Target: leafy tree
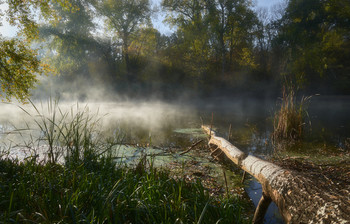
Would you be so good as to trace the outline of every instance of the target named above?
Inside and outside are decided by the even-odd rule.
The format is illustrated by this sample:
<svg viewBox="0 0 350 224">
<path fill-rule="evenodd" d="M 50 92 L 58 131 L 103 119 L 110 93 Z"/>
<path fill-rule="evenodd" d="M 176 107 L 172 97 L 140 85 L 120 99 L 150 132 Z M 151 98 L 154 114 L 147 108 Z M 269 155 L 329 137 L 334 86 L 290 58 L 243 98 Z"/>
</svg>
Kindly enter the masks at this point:
<svg viewBox="0 0 350 224">
<path fill-rule="evenodd" d="M 98 12 L 105 20 L 107 27 L 110 31 L 115 33 L 114 37 L 116 38 L 117 42 L 121 41 L 122 57 L 125 64 L 129 82 L 134 80 L 134 76 L 131 74 L 131 70 L 129 52 L 129 48 L 131 43 L 132 35 L 135 34 L 142 24 L 146 24 L 150 22 L 151 9 L 150 8 L 149 0 L 104 0 L 96 4 L 96 8 Z"/>
<path fill-rule="evenodd" d="M 209 69 L 209 63 L 211 55 L 210 36 L 208 22 L 206 18 L 207 15 L 205 7 L 206 5 L 204 0 L 165 0 L 161 3 L 163 7 L 168 13 L 166 21 L 172 25 L 177 27 L 177 30 L 173 37 L 170 50 L 171 56 L 169 59 L 172 63 L 172 65 L 182 69 L 185 74 L 193 80 L 193 85 L 198 88 L 198 84 L 202 84 L 206 76 Z"/>
<path fill-rule="evenodd" d="M 275 46 L 279 47 L 284 54 L 284 59 L 287 64 L 285 72 L 293 76 L 300 85 L 304 85 L 313 81 L 318 81 L 320 76 L 326 81 L 328 86 L 332 82 L 337 87 L 341 87 L 342 91 L 350 88 L 343 86 L 345 83 L 348 87 L 350 83 L 348 59 L 350 58 L 350 52 L 349 48 L 350 42 L 349 37 L 350 31 L 349 27 L 350 15 L 350 1 L 330 0 L 326 1 L 316 0 L 306 0 L 302 1 L 294 0 L 289 0 L 284 16 L 276 23 L 280 24 L 279 29 L 279 33 L 275 40 Z"/>
<path fill-rule="evenodd" d="M 176 33 L 177 37 L 172 50 L 178 51 L 177 55 L 182 55 L 178 64 L 185 69 L 185 73 L 190 74 L 195 78 L 195 82 L 205 82 L 212 87 L 213 81 L 219 84 L 228 84 L 227 79 L 232 79 L 233 71 L 254 67 L 255 63 L 253 52 L 254 33 L 255 31 L 254 27 L 257 22 L 257 17 L 250 7 L 251 5 L 250 1 L 244 0 L 235 1 L 219 0 L 163 0 L 162 5 L 168 12 L 167 21 L 172 25 L 178 28 Z"/>
<path fill-rule="evenodd" d="M 213 41 L 215 45 L 216 51 L 221 56 L 222 72 L 223 74 L 226 70 L 227 64 L 231 66 L 236 62 L 236 64 L 241 65 L 254 66 L 254 61 L 252 57 L 252 49 L 254 26 L 258 23 L 256 15 L 250 8 L 251 4 L 250 1 L 242 0 L 237 1 L 221 0 L 208 0 L 207 3 L 209 11 L 209 22 L 213 35 Z"/>
<path fill-rule="evenodd" d="M 41 64 L 39 59 L 36 56 L 36 52 L 32 50 L 23 42 L 17 39 L 6 40 L 2 38 L 0 41 L 1 56 L 0 61 L 0 74 L 1 90 L 4 95 L 0 96 L 4 99 L 11 100 L 11 97 L 15 97 L 20 101 L 25 102 L 30 94 L 30 89 L 32 89 L 38 80 L 36 76 L 37 73 L 44 73 L 47 69 L 46 65 Z"/>
<path fill-rule="evenodd" d="M 133 55 L 137 57 L 141 56 L 146 57 L 155 57 L 159 55 L 161 50 L 165 48 L 166 46 L 166 40 L 167 38 L 163 35 L 160 34 L 158 30 L 155 29 L 150 27 L 145 27 L 147 28 L 142 28 L 137 31 L 131 38 L 131 42 L 129 48 L 129 52 Z"/>
<path fill-rule="evenodd" d="M 37 74 L 41 74 L 49 71 L 47 65 L 41 63 L 37 56 L 37 51 L 30 48 L 30 42 L 38 37 L 38 33 L 37 24 L 34 17 L 39 13 L 45 18 L 54 20 L 57 19 L 51 8 L 53 2 L 57 2 L 63 6 L 68 7 L 65 3 L 58 0 L 45 0 L 41 1 L 33 0 L 24 1 L 18 0 L 9 0 L 4 2 L 8 4 L 8 9 L 2 17 L 6 17 L 11 25 L 18 27 L 22 36 L 21 38 L 12 38 L 14 39 L 5 38 L 0 35 L 0 54 L 1 58 L 0 63 L 0 77 L 2 93 L 2 98 L 9 100 L 14 97 L 23 102 L 30 96 L 30 89 L 34 87 L 38 80 L 36 77 Z"/>
<path fill-rule="evenodd" d="M 45 41 L 46 57 L 50 64 L 56 68 L 61 74 L 72 75 L 87 73 L 87 65 L 97 43 L 93 38 L 92 33 L 95 29 L 95 25 L 92 18 L 91 5 L 88 0 L 75 0 L 70 2 L 72 8 L 68 10 L 60 5 L 56 3 L 53 8 L 56 14 L 60 19 L 57 21 L 52 21 L 40 26 L 40 31 L 41 41 Z"/>
</svg>

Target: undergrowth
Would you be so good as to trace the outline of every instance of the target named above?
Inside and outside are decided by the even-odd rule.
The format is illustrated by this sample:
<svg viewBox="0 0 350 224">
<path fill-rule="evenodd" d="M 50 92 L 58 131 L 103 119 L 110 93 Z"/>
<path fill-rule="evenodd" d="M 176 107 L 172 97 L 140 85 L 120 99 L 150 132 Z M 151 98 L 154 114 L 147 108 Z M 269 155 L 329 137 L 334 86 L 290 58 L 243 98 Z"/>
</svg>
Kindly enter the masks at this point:
<svg viewBox="0 0 350 224">
<path fill-rule="evenodd" d="M 116 165 L 111 159 L 101 158 L 100 160 L 90 163 L 83 163 L 80 167 L 72 168 L 55 164 L 38 164 L 33 160 L 23 162 L 7 160 L 0 160 L 1 175 L 0 202 L 0 220 L 4 223 L 24 222 L 45 223 L 199 223 L 200 219 L 204 223 L 215 223 L 221 219 L 220 223 L 240 223 L 244 222 L 241 212 L 242 208 L 238 199 L 234 197 L 211 198 L 200 182 L 194 183 L 188 183 L 184 180 L 175 180 L 169 176 L 167 171 L 150 167 L 142 173 L 136 169 Z"/>
<path fill-rule="evenodd" d="M 0 157 L 0 223 L 247 223 L 242 214 L 243 205 L 237 196 L 224 196 L 212 197 L 199 181 L 192 183 L 187 182 L 185 178 L 175 179 L 170 176 L 167 170 L 154 167 L 152 161 L 143 157 L 136 166 L 132 167 L 116 162 L 113 158 L 113 151 L 120 142 L 122 138 L 116 137 L 111 140 L 102 137 L 97 129 L 98 121 L 87 114 L 85 110 L 77 113 L 71 112 L 62 112 L 55 103 L 48 107 L 51 112 L 45 115 L 36 107 L 35 123 L 45 135 L 39 140 L 45 142 L 48 156 L 48 160 L 41 160 L 39 156 L 30 156 L 21 161 L 8 158 L 4 156 Z M 65 158 L 61 162 L 60 157 Z"/>
</svg>

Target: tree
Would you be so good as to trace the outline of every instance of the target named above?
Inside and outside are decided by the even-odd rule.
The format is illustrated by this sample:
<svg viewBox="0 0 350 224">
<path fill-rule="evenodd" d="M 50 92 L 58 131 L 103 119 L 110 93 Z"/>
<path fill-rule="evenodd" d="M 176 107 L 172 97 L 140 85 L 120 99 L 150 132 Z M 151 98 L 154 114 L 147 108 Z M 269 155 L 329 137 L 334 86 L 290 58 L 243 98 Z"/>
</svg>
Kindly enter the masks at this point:
<svg viewBox="0 0 350 224">
<path fill-rule="evenodd" d="M 38 80 L 36 76 L 37 73 L 44 73 L 47 67 L 40 63 L 40 60 L 36 56 L 36 52 L 28 47 L 25 43 L 17 39 L 8 40 L 1 38 L 0 43 L 1 54 L 0 63 L 0 76 L 1 88 L 3 95 L 0 95 L 2 99 L 11 100 L 11 97 L 14 97 L 20 101 L 25 102 L 30 94 L 30 89 L 32 89 Z"/>
<path fill-rule="evenodd" d="M 177 43 L 174 43 L 174 50 L 182 52 L 177 55 L 181 55 L 179 66 L 186 68 L 185 72 L 198 80 L 195 81 L 207 82 L 210 87 L 214 82 L 221 85 L 223 84 L 228 85 L 234 78 L 233 72 L 240 71 L 240 69 L 246 69 L 255 66 L 253 54 L 254 28 L 257 18 L 254 12 L 250 8 L 250 1 L 244 0 L 235 1 L 221 0 L 163 0 L 162 5 L 168 12 L 167 22 L 177 27 Z"/>
<path fill-rule="evenodd" d="M 41 74 L 49 71 L 48 66 L 42 63 L 37 56 L 37 51 L 30 48 L 30 42 L 38 37 L 37 23 L 35 21 L 35 16 L 38 12 L 47 19 L 56 19 L 51 7 L 53 2 L 57 2 L 68 8 L 66 4 L 57 0 L 46 0 L 42 1 L 32 0 L 25 1 L 17 0 L 10 0 L 5 2 L 7 3 L 9 8 L 4 16 L 8 18 L 10 24 L 19 28 L 22 38 L 12 38 L 14 39 L 5 38 L 0 35 L 0 52 L 1 57 L 0 64 L 0 77 L 2 94 L 2 98 L 9 100 L 13 97 L 24 103 L 30 95 L 30 89 L 34 87 L 38 80 L 36 77 L 37 74 Z"/>
<path fill-rule="evenodd" d="M 53 9 L 55 13 L 60 19 L 57 21 L 52 21 L 49 23 L 43 24 L 39 27 L 41 40 L 45 44 L 46 54 L 46 58 L 49 62 L 59 73 L 67 75 L 75 75 L 84 73 L 88 75 L 87 65 L 91 56 L 94 52 L 97 44 L 93 37 L 92 33 L 95 29 L 95 25 L 93 22 L 93 16 L 89 0 L 75 0 L 70 2 L 72 8 L 68 10 L 58 4 L 54 4 Z"/>
<path fill-rule="evenodd" d="M 283 57 L 287 64 L 286 68 L 284 72 L 293 78 L 300 85 L 304 85 L 312 82 L 317 83 L 321 83 L 320 77 L 324 80 L 328 87 L 332 82 L 336 88 L 340 86 L 342 91 L 349 91 L 350 79 L 349 73 L 350 67 L 347 62 L 350 57 L 350 49 L 349 51 L 350 42 L 349 38 L 350 34 L 350 29 L 349 25 L 350 17 L 350 1 L 332 0 L 325 1 L 317 0 L 307 0 L 303 1 L 293 0 L 289 0 L 285 13 L 281 19 L 277 21 L 279 34 L 274 41 L 276 47 L 281 48 L 281 52 L 285 52 Z"/>
<path fill-rule="evenodd" d="M 209 27 L 206 18 L 207 14 L 206 9 L 206 5 L 204 0 L 162 0 L 162 6 L 168 13 L 167 18 L 167 22 L 177 27 L 177 30 L 172 38 L 172 40 L 170 51 L 171 57 L 168 59 L 172 61 L 172 65 L 182 69 L 185 74 L 191 79 L 195 88 L 199 88 L 199 84 L 203 87 L 202 85 L 210 69 L 210 65 L 209 63 L 211 55 L 210 36 Z"/>
<path fill-rule="evenodd" d="M 150 7 L 149 0 L 104 0 L 99 3 L 96 3 L 96 8 L 99 14 L 105 18 L 105 22 L 109 30 L 115 33 L 115 37 L 117 41 L 121 40 L 122 56 L 124 62 L 125 62 L 128 79 L 129 82 L 133 81 L 135 77 L 132 75 L 131 70 L 129 54 L 129 47 L 131 43 L 131 36 L 135 34 L 142 24 L 146 24 L 150 22 L 150 17 L 151 11 Z"/>
<path fill-rule="evenodd" d="M 253 27 L 258 23 L 256 15 L 250 8 L 250 1 L 242 0 L 235 1 L 223 0 L 207 0 L 209 15 L 209 25 L 213 35 L 213 42 L 217 52 L 221 57 L 221 71 L 223 75 L 227 69 L 227 65 L 232 66 L 235 60 L 235 58 L 239 65 L 254 65 L 251 52 L 253 39 Z"/>
<path fill-rule="evenodd" d="M 143 56 L 144 57 L 155 57 L 159 54 L 161 50 L 165 48 L 166 44 L 166 37 L 160 34 L 158 30 L 155 29 L 150 27 L 145 27 L 147 28 L 142 28 L 137 31 L 131 38 L 129 49 L 129 52 L 133 55 L 137 57 Z"/>
</svg>

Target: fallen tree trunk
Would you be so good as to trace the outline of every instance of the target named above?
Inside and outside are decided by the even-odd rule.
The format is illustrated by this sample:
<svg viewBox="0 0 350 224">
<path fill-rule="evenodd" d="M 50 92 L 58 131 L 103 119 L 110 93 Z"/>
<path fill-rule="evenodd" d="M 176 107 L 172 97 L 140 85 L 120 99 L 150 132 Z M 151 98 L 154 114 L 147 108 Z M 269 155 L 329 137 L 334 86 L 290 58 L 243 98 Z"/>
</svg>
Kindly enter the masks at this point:
<svg viewBox="0 0 350 224">
<path fill-rule="evenodd" d="M 201 128 L 210 136 L 209 145 L 213 156 L 217 158 L 224 155 L 242 169 L 250 174 L 254 177 L 261 183 L 263 191 L 262 197 L 255 212 L 253 223 L 262 223 L 267 209 L 272 200 L 278 207 L 280 212 L 286 223 L 350 223 L 350 196 L 349 189 L 341 189 L 342 186 L 336 186 L 329 183 L 320 183 L 316 180 L 297 172 L 282 168 L 272 163 L 263 160 L 251 155 L 247 155 L 229 142 L 223 138 L 217 136 L 216 132 L 206 125 Z"/>
</svg>

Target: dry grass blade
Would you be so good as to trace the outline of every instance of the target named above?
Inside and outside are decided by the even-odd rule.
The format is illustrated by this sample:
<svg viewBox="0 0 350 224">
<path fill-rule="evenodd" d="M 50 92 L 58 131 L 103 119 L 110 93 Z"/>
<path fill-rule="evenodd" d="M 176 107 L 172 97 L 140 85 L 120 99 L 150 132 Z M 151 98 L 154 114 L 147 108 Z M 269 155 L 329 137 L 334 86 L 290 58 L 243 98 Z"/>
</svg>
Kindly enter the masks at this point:
<svg viewBox="0 0 350 224">
<path fill-rule="evenodd" d="M 293 142 L 302 139 L 304 132 L 305 121 L 308 116 L 307 109 L 307 105 L 312 97 L 303 97 L 298 104 L 293 88 L 289 88 L 283 87 L 283 95 L 281 104 L 279 109 L 276 113 L 274 117 L 274 130 L 272 136 L 272 138 L 275 143 L 284 141 L 288 141 Z"/>
</svg>

